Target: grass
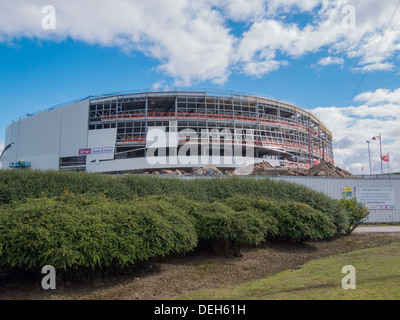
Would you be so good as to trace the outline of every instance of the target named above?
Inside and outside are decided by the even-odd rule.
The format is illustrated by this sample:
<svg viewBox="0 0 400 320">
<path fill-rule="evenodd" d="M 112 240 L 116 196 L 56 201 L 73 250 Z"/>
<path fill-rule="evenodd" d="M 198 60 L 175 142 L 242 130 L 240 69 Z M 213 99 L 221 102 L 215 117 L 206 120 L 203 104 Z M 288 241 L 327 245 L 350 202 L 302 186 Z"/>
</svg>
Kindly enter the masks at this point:
<svg viewBox="0 0 400 320">
<path fill-rule="evenodd" d="M 265 279 L 219 289 L 203 290 L 174 298 L 189 300 L 233 300 L 237 299 L 250 300 L 400 300 L 400 243 L 395 243 L 390 245 L 371 249 L 367 249 L 329 257 L 312 261 L 295 270 L 289 270 Z M 356 270 L 356 290 L 344 290 L 341 285 L 344 274 L 340 273 L 345 265 L 353 265 Z"/>
</svg>

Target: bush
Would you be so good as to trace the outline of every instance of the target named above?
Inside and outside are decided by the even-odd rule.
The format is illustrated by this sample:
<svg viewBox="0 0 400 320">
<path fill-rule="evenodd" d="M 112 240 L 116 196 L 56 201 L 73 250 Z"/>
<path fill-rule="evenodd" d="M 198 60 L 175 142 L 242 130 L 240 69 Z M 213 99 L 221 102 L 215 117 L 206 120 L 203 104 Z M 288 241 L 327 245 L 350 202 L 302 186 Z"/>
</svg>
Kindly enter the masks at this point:
<svg viewBox="0 0 400 320">
<path fill-rule="evenodd" d="M 365 218 L 367 218 L 370 213 L 363 203 L 359 202 L 355 199 L 351 199 L 343 199 L 339 200 L 342 205 L 346 208 L 348 214 L 349 220 L 349 224 L 345 231 L 347 235 L 351 234 L 362 222 Z"/>
<path fill-rule="evenodd" d="M 329 218 L 320 212 L 305 204 L 297 203 L 280 203 L 280 210 L 275 212 L 275 217 L 278 221 L 279 237 L 289 239 L 302 241 L 311 240 L 322 240 L 333 236 L 336 232 L 336 227 L 329 219 Z"/>
<path fill-rule="evenodd" d="M 252 211 L 246 211 L 236 212 L 224 204 L 219 202 L 208 203 L 202 202 L 193 202 L 191 207 L 188 212 L 194 219 L 195 227 L 200 240 L 211 242 L 216 253 L 227 255 L 240 255 L 240 251 L 243 246 L 258 246 L 264 241 L 266 236 L 263 221 Z"/>
<path fill-rule="evenodd" d="M 300 185 L 267 179 L 234 178 L 200 178 L 189 180 L 143 176 L 132 176 L 114 177 L 104 175 L 72 172 L 2 171 L 0 175 L 0 268 L 6 266 L 29 269 L 40 268 L 48 263 L 62 270 L 109 270 L 120 269 L 154 257 L 163 256 L 173 253 L 185 253 L 196 247 L 199 241 L 211 243 L 217 253 L 239 255 L 241 248 L 245 246 L 257 247 L 269 238 L 279 239 L 310 240 L 326 239 L 341 231 L 350 230 L 348 218 L 352 211 L 346 208 L 346 204 Z M 358 222 L 352 218 L 351 225 Z"/>
<path fill-rule="evenodd" d="M 258 217 L 262 221 L 263 225 L 264 236 L 267 238 L 274 238 L 278 237 L 279 232 L 278 227 L 278 221 L 270 211 L 266 210 L 260 210 L 258 206 L 258 199 L 253 197 L 236 196 L 236 197 L 229 198 L 224 200 L 224 203 L 235 211 L 239 213 L 245 211 L 249 211 Z M 264 198 L 258 198 L 261 199 L 266 199 Z"/>
<path fill-rule="evenodd" d="M 0 209 L 0 267 L 11 267 L 23 269 L 37 269 L 49 264 L 54 266 L 58 270 L 101 270 L 107 268 L 114 268 L 119 269 L 153 257 L 162 256 L 175 252 L 182 253 L 192 250 L 197 245 L 197 238 L 193 225 L 181 210 L 161 201 L 157 203 L 137 203 L 130 201 L 120 203 L 102 196 L 78 196 L 65 193 L 60 196 L 52 198 L 43 197 L 38 199 L 29 199 L 24 202 L 13 203 Z"/>
<path fill-rule="evenodd" d="M 348 227 L 348 218 L 346 210 L 341 203 L 323 194 L 300 185 L 283 181 L 277 181 L 269 179 L 258 179 L 238 177 L 217 178 L 198 178 L 190 180 L 183 180 L 175 178 L 165 178 L 153 176 L 142 176 L 128 175 L 117 177 L 82 172 L 32 171 L 7 171 L 0 171 L 0 203 L 8 204 L 12 201 L 19 201 L 29 198 L 37 198 L 43 195 L 49 197 L 58 196 L 65 190 L 78 194 L 92 193 L 97 194 L 104 194 L 110 198 L 118 200 L 130 200 L 133 196 L 144 197 L 153 195 L 164 196 L 173 196 L 180 194 L 188 199 L 210 203 L 238 196 L 253 197 L 266 197 L 272 199 L 288 201 L 306 204 L 330 217 L 339 232 L 345 231 Z"/>
<path fill-rule="evenodd" d="M 271 221 L 270 228 L 270 233 L 276 238 L 280 238 L 296 240 L 300 241 L 325 239 L 331 237 L 336 233 L 337 229 L 331 220 L 332 218 L 315 209 L 310 206 L 305 204 L 273 200 L 262 197 L 256 199 L 254 198 L 236 197 L 224 201 L 229 205 L 236 209 L 242 209 L 245 207 L 252 207 L 257 210 L 259 215 Z"/>
</svg>

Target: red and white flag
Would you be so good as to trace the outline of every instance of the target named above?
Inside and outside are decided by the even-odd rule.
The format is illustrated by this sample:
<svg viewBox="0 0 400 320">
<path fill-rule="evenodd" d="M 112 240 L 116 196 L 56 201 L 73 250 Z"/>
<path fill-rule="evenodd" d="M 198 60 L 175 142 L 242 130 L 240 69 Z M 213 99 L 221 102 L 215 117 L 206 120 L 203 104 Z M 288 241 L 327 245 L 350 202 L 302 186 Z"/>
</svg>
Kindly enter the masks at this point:
<svg viewBox="0 0 400 320">
<path fill-rule="evenodd" d="M 389 154 L 385 156 L 382 156 L 381 158 L 382 160 L 386 162 L 387 162 L 391 161 L 389 159 Z"/>
</svg>

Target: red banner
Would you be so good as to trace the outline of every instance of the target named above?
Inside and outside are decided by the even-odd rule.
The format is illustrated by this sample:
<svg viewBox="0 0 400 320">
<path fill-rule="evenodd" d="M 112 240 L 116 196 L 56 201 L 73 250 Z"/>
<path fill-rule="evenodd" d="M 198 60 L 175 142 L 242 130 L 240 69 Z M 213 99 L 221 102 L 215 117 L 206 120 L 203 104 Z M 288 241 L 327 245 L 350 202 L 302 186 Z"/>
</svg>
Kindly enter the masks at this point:
<svg viewBox="0 0 400 320">
<path fill-rule="evenodd" d="M 91 154 L 91 148 L 86 148 L 84 149 L 79 149 L 79 154 L 80 156 L 89 155 Z"/>
</svg>

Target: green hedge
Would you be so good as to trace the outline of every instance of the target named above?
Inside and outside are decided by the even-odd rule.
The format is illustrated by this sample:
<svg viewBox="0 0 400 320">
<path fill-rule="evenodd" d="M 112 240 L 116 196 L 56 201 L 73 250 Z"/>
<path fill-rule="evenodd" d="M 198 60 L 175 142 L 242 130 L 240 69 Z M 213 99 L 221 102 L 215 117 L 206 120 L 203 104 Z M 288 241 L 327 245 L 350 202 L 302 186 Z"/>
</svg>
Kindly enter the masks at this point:
<svg viewBox="0 0 400 320">
<path fill-rule="evenodd" d="M 337 233 L 337 229 L 332 220 L 332 217 L 328 216 L 306 204 L 267 199 L 262 197 L 258 198 L 238 197 L 226 199 L 225 203 L 234 209 L 239 211 L 248 208 L 254 208 L 264 220 L 269 220 L 271 229 L 270 234 L 275 237 L 285 239 L 289 239 L 301 241 L 326 239 L 332 237 Z"/>
<path fill-rule="evenodd" d="M 14 268 L 35 270 L 49 264 L 60 270 L 74 270 L 78 273 L 83 270 L 119 270 L 149 259 L 176 253 L 185 253 L 194 249 L 201 241 L 212 245 L 217 253 L 238 255 L 244 246 L 258 247 L 267 239 L 291 239 L 300 241 L 326 239 L 348 228 L 348 219 L 345 205 L 322 194 L 298 185 L 266 179 L 235 178 L 220 178 L 185 180 L 155 177 L 137 176 L 114 177 L 94 174 L 69 172 L 3 171 L 0 175 L 0 268 Z"/>
<path fill-rule="evenodd" d="M 164 256 L 173 253 L 185 253 L 194 249 L 198 244 L 199 240 L 211 243 L 217 253 L 239 255 L 242 247 L 246 246 L 257 247 L 269 238 L 303 240 L 315 240 L 329 238 L 335 234 L 336 228 L 327 216 L 307 205 L 261 198 L 236 197 L 210 203 L 195 201 L 179 196 L 172 197 L 160 196 L 137 197 L 129 201 L 119 201 L 102 196 L 86 195 L 76 195 L 66 192 L 59 196 L 51 198 L 45 197 L 12 203 L 0 207 L 0 268 L 7 267 L 34 270 L 48 264 L 54 266 L 59 270 L 97 270 L 120 269 L 154 257 Z"/>
<path fill-rule="evenodd" d="M 178 208 L 160 200 L 155 203 L 146 204 L 132 201 L 120 203 L 101 196 L 77 196 L 66 193 L 54 198 L 43 197 L 38 199 L 29 199 L 25 202 L 18 202 L 0 208 L 0 267 L 13 267 L 23 269 L 31 269 L 40 268 L 47 264 L 52 265 L 59 270 L 75 269 L 83 269 L 97 270 L 115 266 L 121 268 L 153 257 L 162 256 L 172 253 L 183 253 L 194 249 L 197 244 L 197 237 L 192 223 L 183 211 Z"/>
<path fill-rule="evenodd" d="M 342 204 L 326 195 L 297 184 L 269 179 L 258 179 L 238 177 L 216 178 L 200 178 L 189 180 L 185 180 L 174 178 L 163 178 L 155 176 L 138 176 L 130 175 L 115 177 L 104 175 L 78 172 L 36 171 L 8 171 L 0 171 L 0 204 L 23 200 L 27 198 L 37 198 L 43 195 L 49 197 L 61 195 L 64 189 L 76 194 L 92 193 L 106 195 L 111 198 L 118 200 L 128 200 L 135 196 L 142 197 L 153 195 L 165 195 L 174 196 L 179 193 L 188 199 L 211 203 L 236 196 L 257 197 L 263 197 L 300 203 L 304 203 L 329 216 L 339 232 L 345 231 L 348 227 L 348 216 L 346 210 Z"/>
</svg>

